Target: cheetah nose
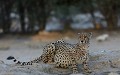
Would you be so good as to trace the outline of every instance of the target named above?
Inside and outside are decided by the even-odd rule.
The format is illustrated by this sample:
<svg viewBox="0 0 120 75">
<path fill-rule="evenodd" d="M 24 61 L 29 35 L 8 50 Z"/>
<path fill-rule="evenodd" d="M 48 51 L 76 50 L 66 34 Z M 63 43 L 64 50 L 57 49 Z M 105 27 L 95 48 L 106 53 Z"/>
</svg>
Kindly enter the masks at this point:
<svg viewBox="0 0 120 75">
<path fill-rule="evenodd" d="M 82 43 L 84 42 L 82 41 L 81 41 Z"/>
</svg>

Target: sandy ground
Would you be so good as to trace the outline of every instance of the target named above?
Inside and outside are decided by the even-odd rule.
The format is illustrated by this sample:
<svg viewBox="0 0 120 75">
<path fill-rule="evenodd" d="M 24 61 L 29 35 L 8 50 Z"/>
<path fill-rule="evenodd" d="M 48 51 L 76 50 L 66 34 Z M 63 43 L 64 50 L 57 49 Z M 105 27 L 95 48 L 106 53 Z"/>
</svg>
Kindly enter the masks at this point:
<svg viewBox="0 0 120 75">
<path fill-rule="evenodd" d="M 16 37 L 8 36 L 4 38 L 1 38 L 0 41 L 0 75 L 67 75 L 71 74 L 71 70 L 69 69 L 60 69 L 54 68 L 54 65 L 50 65 L 41 63 L 37 64 L 34 64 L 30 66 L 25 66 L 13 65 L 15 64 L 11 61 L 5 59 L 9 56 L 13 56 L 17 58 L 18 60 L 23 61 L 28 61 L 40 56 L 42 53 L 43 46 L 45 46 L 48 42 L 33 40 L 30 38 L 26 38 Z M 90 74 L 87 75 L 120 75 L 120 37 L 119 33 L 114 33 L 116 34 L 110 34 L 110 37 L 106 40 L 102 42 L 100 42 L 96 41 L 95 36 L 92 37 L 90 47 L 89 46 L 90 59 L 89 64 L 90 68 L 93 72 Z M 77 39 L 75 38 L 67 38 L 66 41 L 70 43 L 76 43 L 77 41 Z M 85 75 L 81 68 L 83 66 L 79 65 L 79 74 L 77 75 Z"/>
</svg>

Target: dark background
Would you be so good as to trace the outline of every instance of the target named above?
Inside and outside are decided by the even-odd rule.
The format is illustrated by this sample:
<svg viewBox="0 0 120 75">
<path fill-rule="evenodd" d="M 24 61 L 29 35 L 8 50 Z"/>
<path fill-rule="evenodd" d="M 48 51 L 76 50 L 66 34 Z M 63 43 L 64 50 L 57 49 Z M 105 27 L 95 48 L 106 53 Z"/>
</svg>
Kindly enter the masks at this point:
<svg viewBox="0 0 120 75">
<path fill-rule="evenodd" d="M 5 33 L 3 34 L 10 33 L 20 33 L 24 34 L 27 33 L 31 34 L 33 33 L 37 33 L 40 31 L 46 30 L 47 31 L 63 31 L 72 30 L 91 29 L 99 30 L 101 29 L 110 30 L 114 30 L 119 29 L 120 25 L 119 20 L 120 4 L 120 0 L 0 0 L 0 33 Z"/>
</svg>

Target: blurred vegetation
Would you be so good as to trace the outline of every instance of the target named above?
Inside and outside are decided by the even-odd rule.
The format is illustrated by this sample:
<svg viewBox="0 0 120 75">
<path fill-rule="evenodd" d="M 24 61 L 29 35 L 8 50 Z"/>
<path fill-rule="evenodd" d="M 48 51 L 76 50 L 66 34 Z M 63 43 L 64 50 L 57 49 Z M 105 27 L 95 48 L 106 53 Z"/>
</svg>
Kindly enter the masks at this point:
<svg viewBox="0 0 120 75">
<path fill-rule="evenodd" d="M 41 31 L 45 29 L 47 20 L 49 16 L 50 16 L 52 11 L 56 12 L 55 16 L 59 18 L 60 19 L 65 19 L 61 21 L 63 23 L 64 27 L 65 30 L 70 29 L 71 29 L 70 25 L 72 21 L 71 17 L 69 17 L 76 12 L 75 11 L 76 11 L 80 13 L 88 13 L 90 14 L 92 18 L 91 20 L 94 26 L 94 29 L 98 29 L 102 28 L 102 25 L 97 23 L 96 20 L 94 12 L 97 11 L 99 11 L 104 17 L 105 22 L 106 20 L 107 25 L 107 29 L 114 29 L 118 28 L 119 15 L 120 9 L 120 0 L 0 0 L 0 26 L 3 30 L 4 33 L 9 33 L 10 31 L 11 24 L 11 20 L 10 16 L 11 12 L 17 12 L 19 14 L 21 29 L 21 31 L 22 33 L 37 32 L 33 29 L 36 23 L 38 24 L 39 30 L 37 31 Z M 25 19 L 26 15 L 29 21 L 28 27 L 26 29 L 25 23 Z M 72 7 L 76 9 L 76 10 L 71 10 Z M 70 13 L 73 12 L 74 12 L 74 13 Z"/>
</svg>

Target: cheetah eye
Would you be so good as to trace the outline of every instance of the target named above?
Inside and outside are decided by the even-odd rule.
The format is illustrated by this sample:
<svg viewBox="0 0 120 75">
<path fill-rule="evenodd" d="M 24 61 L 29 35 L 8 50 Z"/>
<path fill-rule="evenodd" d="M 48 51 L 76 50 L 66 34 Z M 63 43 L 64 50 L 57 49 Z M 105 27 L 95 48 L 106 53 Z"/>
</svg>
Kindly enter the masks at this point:
<svg viewBox="0 0 120 75">
<path fill-rule="evenodd" d="M 87 38 L 87 36 L 84 36 L 84 38 Z"/>
<path fill-rule="evenodd" d="M 79 38 L 82 38 L 82 36 L 79 36 Z"/>
<path fill-rule="evenodd" d="M 83 43 L 83 39 L 81 42 Z"/>
<path fill-rule="evenodd" d="M 52 44 L 54 44 L 53 42 Z"/>
</svg>

